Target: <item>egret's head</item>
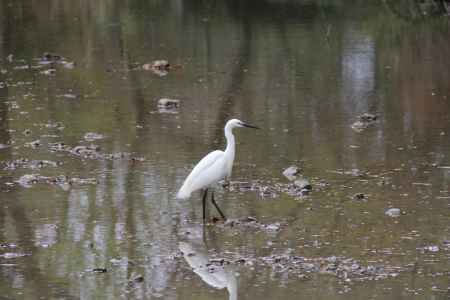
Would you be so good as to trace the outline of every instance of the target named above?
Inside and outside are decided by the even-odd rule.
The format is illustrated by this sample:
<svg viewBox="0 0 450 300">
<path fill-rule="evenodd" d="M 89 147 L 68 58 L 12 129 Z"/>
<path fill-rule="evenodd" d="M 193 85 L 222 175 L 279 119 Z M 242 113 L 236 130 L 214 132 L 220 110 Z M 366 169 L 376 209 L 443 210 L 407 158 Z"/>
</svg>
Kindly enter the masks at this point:
<svg viewBox="0 0 450 300">
<path fill-rule="evenodd" d="M 239 127 L 243 127 L 259 129 L 258 127 L 248 124 L 240 120 L 236 119 L 232 119 L 227 122 L 226 127 L 234 128 Z"/>
</svg>

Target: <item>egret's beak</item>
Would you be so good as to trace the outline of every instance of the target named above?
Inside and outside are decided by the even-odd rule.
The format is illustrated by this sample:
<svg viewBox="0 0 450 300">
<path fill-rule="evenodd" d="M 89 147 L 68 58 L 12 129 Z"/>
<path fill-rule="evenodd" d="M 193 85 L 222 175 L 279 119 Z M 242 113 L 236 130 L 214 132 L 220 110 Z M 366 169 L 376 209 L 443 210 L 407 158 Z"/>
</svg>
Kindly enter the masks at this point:
<svg viewBox="0 0 450 300">
<path fill-rule="evenodd" d="M 243 123 L 242 125 L 245 127 L 249 128 L 260 129 L 260 128 L 249 124 Z"/>
</svg>

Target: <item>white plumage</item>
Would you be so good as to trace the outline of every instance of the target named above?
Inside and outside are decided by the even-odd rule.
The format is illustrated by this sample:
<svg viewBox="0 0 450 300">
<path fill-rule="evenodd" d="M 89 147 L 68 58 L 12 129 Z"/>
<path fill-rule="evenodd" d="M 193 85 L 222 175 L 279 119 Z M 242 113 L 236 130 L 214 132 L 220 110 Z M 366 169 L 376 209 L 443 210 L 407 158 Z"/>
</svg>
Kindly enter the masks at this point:
<svg viewBox="0 0 450 300">
<path fill-rule="evenodd" d="M 203 199 L 203 217 L 205 221 L 205 201 L 207 193 L 207 189 L 215 184 L 222 179 L 230 177 L 231 175 L 235 154 L 235 139 L 232 130 L 237 127 L 242 127 L 257 128 L 257 127 L 247 124 L 237 119 L 232 119 L 227 122 L 224 129 L 227 145 L 225 151 L 216 150 L 210 153 L 200 160 L 185 180 L 177 194 L 177 198 L 182 199 L 186 199 L 190 197 L 192 193 L 198 190 L 204 189 L 205 191 Z M 223 218 L 225 218 L 215 202 L 212 193 L 212 201 Z"/>
<path fill-rule="evenodd" d="M 219 150 L 215 150 L 204 157 L 193 169 L 184 182 L 177 195 L 177 198 L 182 199 L 186 199 L 190 197 L 192 192 L 214 184 L 222 179 L 231 175 L 231 168 L 227 171 L 226 165 L 226 161 L 224 158 L 226 152 Z"/>
</svg>

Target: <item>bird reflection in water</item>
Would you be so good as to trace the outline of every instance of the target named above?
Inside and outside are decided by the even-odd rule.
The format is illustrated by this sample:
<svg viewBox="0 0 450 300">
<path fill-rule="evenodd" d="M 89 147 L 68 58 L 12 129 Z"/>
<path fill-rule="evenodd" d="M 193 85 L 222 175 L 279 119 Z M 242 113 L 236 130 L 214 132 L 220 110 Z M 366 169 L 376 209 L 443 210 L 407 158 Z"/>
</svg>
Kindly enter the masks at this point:
<svg viewBox="0 0 450 300">
<path fill-rule="evenodd" d="M 183 255 L 186 261 L 196 274 L 200 276 L 201 279 L 209 285 L 215 288 L 220 289 L 227 288 L 229 295 L 229 300 L 237 300 L 237 282 L 234 270 L 229 266 L 211 263 L 210 259 L 207 252 L 206 245 L 203 243 L 201 244 L 185 242 L 179 242 L 179 248 Z"/>
</svg>

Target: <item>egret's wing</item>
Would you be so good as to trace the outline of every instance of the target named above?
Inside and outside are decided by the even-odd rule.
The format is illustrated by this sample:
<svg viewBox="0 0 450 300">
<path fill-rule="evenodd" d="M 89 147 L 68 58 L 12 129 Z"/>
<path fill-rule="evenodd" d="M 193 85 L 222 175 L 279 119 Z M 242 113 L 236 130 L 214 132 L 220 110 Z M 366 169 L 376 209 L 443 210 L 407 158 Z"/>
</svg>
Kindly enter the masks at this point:
<svg viewBox="0 0 450 300">
<path fill-rule="evenodd" d="M 178 193 L 179 198 L 186 198 L 182 195 L 187 195 L 192 192 L 191 187 L 193 180 L 199 177 L 202 173 L 202 172 L 206 170 L 214 164 L 218 159 L 224 155 L 224 152 L 220 150 L 215 151 L 211 152 L 200 160 L 185 180 L 183 184 Z"/>
<path fill-rule="evenodd" d="M 190 178 L 194 178 L 196 177 L 206 169 L 213 165 L 224 153 L 224 152 L 220 150 L 217 150 L 210 153 L 201 159 L 199 163 L 195 166 L 189 175 L 186 180 L 186 183 Z"/>
</svg>

